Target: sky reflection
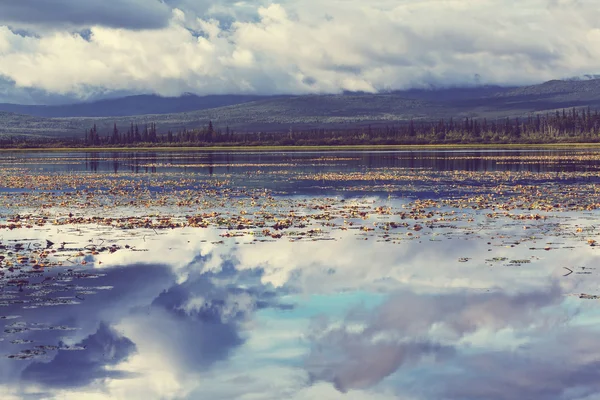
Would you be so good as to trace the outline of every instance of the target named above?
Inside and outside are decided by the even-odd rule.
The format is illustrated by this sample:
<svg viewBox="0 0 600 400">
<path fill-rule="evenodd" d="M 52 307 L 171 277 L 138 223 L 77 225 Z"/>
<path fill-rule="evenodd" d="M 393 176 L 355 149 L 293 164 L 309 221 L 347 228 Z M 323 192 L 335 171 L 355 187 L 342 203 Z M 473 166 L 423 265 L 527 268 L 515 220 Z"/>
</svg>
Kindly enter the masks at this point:
<svg viewBox="0 0 600 400">
<path fill-rule="evenodd" d="M 520 398 L 585 399 L 598 390 L 597 377 L 600 346 L 596 344 L 598 314 L 594 300 L 578 299 L 578 293 L 591 293 L 598 286 L 594 268 L 597 251 L 576 237 L 540 236 L 541 231 L 548 233 L 548 224 L 532 224 L 525 234 L 521 223 L 493 223 L 462 231 L 454 228 L 428 230 L 394 244 L 353 231 L 339 231 L 332 235 L 335 240 L 295 242 L 283 241 L 257 242 L 245 237 L 223 240 L 218 229 L 193 230 L 186 228 L 148 236 L 114 234 L 111 241 L 131 248 L 88 257 L 90 264 L 81 271 L 96 273 L 93 278 L 76 278 L 44 296 L 75 299 L 74 304 L 49 306 L 39 301 L 37 308 L 28 308 L 14 300 L 32 301 L 44 287 L 5 287 L 4 296 L 15 296 L 1 308 L 2 316 L 17 318 L 1 320 L 4 331 L 1 343 L 2 396 L 34 397 L 146 398 L 195 398 L 201 393 L 210 393 L 215 398 L 311 398 L 398 398 L 433 399 Z M 73 249 L 97 238 L 97 230 L 84 227 L 67 235 Z M 47 238 L 52 233 L 42 229 L 27 232 L 28 240 Z M 574 273 L 564 278 L 565 266 L 590 268 L 591 274 Z M 36 350 L 44 351 L 19 361 L 8 357 Z M 561 240 L 552 251 L 530 249 Z M 4 238 L 23 236 L 17 230 Z M 81 299 L 72 295 L 88 290 Z"/>
</svg>

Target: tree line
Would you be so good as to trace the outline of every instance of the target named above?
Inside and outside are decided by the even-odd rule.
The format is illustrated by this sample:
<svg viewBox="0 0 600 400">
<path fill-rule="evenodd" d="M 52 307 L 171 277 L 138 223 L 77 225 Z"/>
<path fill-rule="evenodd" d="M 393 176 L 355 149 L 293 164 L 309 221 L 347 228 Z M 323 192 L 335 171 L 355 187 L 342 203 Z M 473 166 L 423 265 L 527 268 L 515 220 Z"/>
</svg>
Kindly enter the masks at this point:
<svg viewBox="0 0 600 400">
<path fill-rule="evenodd" d="M 26 146 L 39 145 L 44 147 L 59 146 L 112 146 L 116 147 L 133 146 L 294 146 L 325 145 L 380 145 L 413 144 L 542 143 L 567 142 L 600 142 L 600 112 L 596 110 L 571 108 L 544 114 L 533 114 L 523 118 L 481 118 L 457 117 L 433 121 L 429 120 L 411 120 L 404 123 L 364 125 L 341 128 L 297 128 L 291 127 L 285 131 L 275 132 L 257 131 L 247 132 L 235 131 L 229 128 L 214 127 L 212 121 L 205 127 L 175 131 L 158 132 L 156 123 L 151 123 L 140 126 L 133 123 L 125 130 L 118 129 L 116 122 L 111 130 L 101 132 L 95 124 L 79 139 L 29 139 Z M 0 140 L 2 147 L 18 146 L 21 140 L 6 138 Z"/>
<path fill-rule="evenodd" d="M 85 144 L 90 146 L 105 145 L 127 145 L 148 144 L 210 146 L 215 145 L 249 146 L 264 145 L 348 145 L 463 143 L 540 143 L 563 142 L 600 142 L 600 114 L 598 110 L 572 108 L 551 113 L 531 115 L 525 118 L 478 119 L 469 117 L 442 119 L 436 121 L 412 120 L 402 124 L 384 125 L 383 124 L 356 126 L 349 128 L 291 128 L 284 132 L 236 132 L 228 127 L 224 129 L 214 127 L 212 122 L 201 128 L 159 133 L 154 122 L 141 128 L 134 123 L 124 132 L 120 132 L 115 123 L 112 131 L 100 136 L 95 125 L 85 134 Z"/>
</svg>

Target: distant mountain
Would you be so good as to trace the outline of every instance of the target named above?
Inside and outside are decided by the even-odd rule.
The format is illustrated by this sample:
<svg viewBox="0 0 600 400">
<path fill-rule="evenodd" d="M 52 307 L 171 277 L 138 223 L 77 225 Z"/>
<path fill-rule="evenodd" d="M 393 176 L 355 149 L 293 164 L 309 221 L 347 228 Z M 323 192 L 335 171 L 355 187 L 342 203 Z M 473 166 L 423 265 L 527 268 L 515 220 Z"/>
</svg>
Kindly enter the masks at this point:
<svg viewBox="0 0 600 400">
<path fill-rule="evenodd" d="M 506 97 L 525 96 L 555 96 L 561 94 L 567 94 L 571 96 L 581 96 L 585 95 L 600 96 L 600 79 L 589 79 L 585 80 L 579 79 L 571 79 L 567 80 L 553 80 L 537 85 L 520 87 L 497 94 L 500 96 Z"/>
<path fill-rule="evenodd" d="M 217 95 L 199 96 L 192 94 L 188 94 L 178 97 L 163 97 L 155 95 L 140 95 L 75 104 L 46 106 L 42 105 L 24 105 L 5 103 L 0 103 L 0 111 L 43 117 L 55 118 L 74 117 L 93 117 L 128 116 L 150 114 L 167 114 L 193 111 L 221 107 L 275 97 L 276 96 L 244 95 Z"/>
<path fill-rule="evenodd" d="M 423 89 L 412 89 L 404 91 L 397 91 L 393 93 L 402 94 L 404 97 L 431 101 L 446 101 L 451 102 L 455 101 L 474 100 L 482 99 L 494 96 L 517 88 L 518 87 L 505 87 L 490 85 L 483 85 L 485 86 L 462 87 L 435 88 Z"/>
<path fill-rule="evenodd" d="M 286 131 L 290 129 L 339 128 L 373 125 L 390 125 L 415 120 L 430 120 L 454 118 L 490 118 L 519 117 L 541 112 L 548 112 L 573 107 L 589 107 L 600 110 L 600 79 L 551 81 L 538 85 L 505 88 L 489 86 L 403 91 L 376 94 L 360 93 L 347 93 L 336 95 L 268 96 L 195 96 L 172 99 L 153 96 L 138 96 L 107 101 L 105 109 L 94 116 L 59 118 L 47 118 L 0 112 L 0 133 L 13 135 L 30 134 L 54 136 L 80 136 L 94 124 L 106 135 L 111 131 L 114 123 L 124 132 L 132 123 L 142 125 L 155 122 L 159 131 L 191 129 L 207 126 L 210 120 L 217 129 L 231 128 L 237 131 Z M 142 109 L 153 110 L 153 113 L 134 115 L 129 114 Z M 168 110 L 181 110 L 184 106 L 195 109 L 184 112 L 167 113 Z M 113 108 L 115 104 L 123 104 L 120 114 Z M 80 106 L 89 108 L 105 102 L 97 102 Z M 148 99 L 148 106 L 140 106 L 145 102 L 136 100 Z M 134 103 L 127 112 L 124 105 Z M 164 108 L 157 109 L 160 104 L 165 104 Z M 106 116 L 107 112 L 118 115 Z"/>
</svg>

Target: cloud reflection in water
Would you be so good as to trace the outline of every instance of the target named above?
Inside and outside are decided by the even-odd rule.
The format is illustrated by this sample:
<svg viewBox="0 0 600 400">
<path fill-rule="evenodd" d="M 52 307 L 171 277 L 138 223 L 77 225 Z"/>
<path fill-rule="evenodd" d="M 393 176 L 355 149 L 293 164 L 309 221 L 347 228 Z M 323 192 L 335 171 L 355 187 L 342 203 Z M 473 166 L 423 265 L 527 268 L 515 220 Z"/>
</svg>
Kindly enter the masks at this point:
<svg viewBox="0 0 600 400">
<path fill-rule="evenodd" d="M 541 236 L 542 223 L 523 233 L 522 225 L 489 223 L 478 230 L 477 237 L 448 229 L 421 231 L 417 237 L 402 239 L 399 244 L 363 239 L 354 232 L 334 232 L 335 241 L 277 242 L 254 242 L 245 238 L 233 238 L 220 245 L 219 229 L 169 231 L 162 235 L 114 239 L 149 251 L 98 255 L 103 262 L 89 268 L 104 275 L 77 284 L 93 287 L 113 287 L 87 296 L 79 304 L 26 309 L 15 303 L 1 309 L 3 315 L 20 315 L 17 321 L 34 328 L 36 323 L 77 328 L 73 330 L 30 330 L 4 335 L 0 347 L 4 355 L 39 345 L 86 345 L 86 350 L 48 350 L 44 356 L 18 361 L 5 358 L 0 361 L 2 395 L 68 398 L 197 398 L 203 394 L 216 398 L 345 398 L 480 399 L 542 398 L 547 399 L 592 399 L 598 388 L 597 310 L 594 303 L 566 296 L 573 293 L 592 292 L 596 286 L 595 274 L 563 277 L 562 266 L 593 266 L 596 258 L 595 249 L 575 239 L 559 238 L 565 245 L 550 252 L 532 252 L 528 249 L 555 239 Z M 97 232 L 83 229 L 81 238 L 73 234 L 73 239 L 84 243 Z M 510 264 L 510 260 L 529 259 L 528 263 Z M 16 339 L 34 341 L 28 344 L 10 343 Z M 4 329 L 16 320 L 4 320 Z"/>
</svg>

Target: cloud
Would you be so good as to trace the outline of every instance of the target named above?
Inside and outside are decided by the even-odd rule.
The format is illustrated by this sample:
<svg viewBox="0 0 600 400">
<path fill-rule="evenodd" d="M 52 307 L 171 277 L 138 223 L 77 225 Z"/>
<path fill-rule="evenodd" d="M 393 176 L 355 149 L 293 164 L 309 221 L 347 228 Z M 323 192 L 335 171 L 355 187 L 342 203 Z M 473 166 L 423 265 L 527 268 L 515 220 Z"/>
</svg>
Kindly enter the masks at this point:
<svg viewBox="0 0 600 400">
<path fill-rule="evenodd" d="M 451 240 L 438 230 L 421 230 L 419 239 L 411 240 L 401 239 L 399 245 L 375 241 L 357 241 L 355 230 L 333 232 L 334 241 L 311 242 L 307 241 L 266 243 L 254 246 L 237 246 L 234 254 L 242 269 L 263 269 L 262 281 L 277 287 L 287 287 L 308 294 L 334 293 L 353 288 L 372 291 L 386 291 L 395 290 L 399 287 L 408 287 L 417 292 L 422 293 L 466 289 L 484 289 L 504 288 L 507 292 L 546 287 L 552 284 L 551 279 L 539 279 L 539 268 L 552 268 L 559 277 L 563 271 L 555 266 L 576 263 L 584 266 L 594 254 L 587 249 L 575 255 L 553 254 L 552 263 L 543 264 L 534 260 L 516 274 L 511 269 L 495 270 L 493 274 L 481 266 L 489 256 L 487 244 L 473 236 L 471 241 L 455 237 Z M 532 256 L 524 245 L 510 249 L 496 248 L 494 255 L 499 257 L 528 258 Z M 491 236 L 500 228 L 507 234 L 522 235 L 524 231 L 509 227 L 499 227 L 489 225 Z M 581 288 L 568 287 L 575 282 L 564 281 L 560 284 L 569 292 L 592 290 L 591 288 Z M 458 259 L 471 254 L 480 255 L 470 263 L 458 263 Z M 548 269 L 549 276 L 554 271 Z"/>
<path fill-rule="evenodd" d="M 0 0 L 0 22 L 9 25 L 23 25 L 32 27 L 57 28 L 65 28 L 97 26 L 104 26 L 114 28 L 139 29 L 152 29 L 161 28 L 167 25 L 170 15 L 170 9 L 161 0 L 88 0 L 84 1 L 70 0 L 21 0 L 17 1 Z"/>
<path fill-rule="evenodd" d="M 119 379 L 125 376 L 121 371 L 107 368 L 118 364 L 126 359 L 129 355 L 135 351 L 135 344 L 128 339 L 119 335 L 115 330 L 110 328 L 107 324 L 101 323 L 95 334 L 89 336 L 77 345 L 82 347 L 86 350 L 59 350 L 56 356 L 48 363 L 35 362 L 26 367 L 22 376 L 26 380 L 52 387 L 58 387 L 81 386 L 86 385 L 98 379 Z"/>
<path fill-rule="evenodd" d="M 280 309 L 290 307 L 279 303 L 278 294 L 271 286 L 261 284 L 261 270 L 238 271 L 232 261 L 223 258 L 224 247 L 205 243 L 201 253 L 196 241 L 191 248 L 173 255 L 171 266 L 163 265 L 118 262 L 129 258 L 125 250 L 118 252 L 95 270 L 100 276 L 86 282 L 80 281 L 78 287 L 97 292 L 83 297 L 80 304 L 63 307 L 44 307 L 23 309 L 21 304 L 10 304 L 3 312 L 20 315 L 15 321 L 20 326 L 32 328 L 13 334 L 4 334 L 0 341 L 1 352 L 7 355 L 34 348 L 38 345 L 57 345 L 61 342 L 69 346 L 86 346 L 85 351 L 47 350 L 49 361 L 27 360 L 18 363 L 5 357 L 0 360 L 0 389 L 15 388 L 6 395 L 17 393 L 22 397 L 28 395 L 49 398 L 86 393 L 99 385 L 113 398 L 141 398 L 162 393 L 162 398 L 184 398 L 187 391 L 198 386 L 198 376 L 209 369 L 218 361 L 226 360 L 233 350 L 244 344 L 252 317 L 256 311 L 269 308 Z M 165 249 L 172 245 L 168 239 L 158 237 L 156 247 Z M 135 252 L 131 259 L 143 260 L 146 254 Z M 59 325 L 69 327 L 76 330 L 51 329 Z M 60 289 L 61 283 L 55 281 L 51 288 Z M 10 343 L 14 339 L 26 340 L 22 344 Z M 41 320 L 50 329 L 39 329 Z M 128 238 L 127 243 L 134 243 L 136 238 Z M 74 294 L 61 291 L 62 297 Z M 77 239 L 86 244 L 87 237 Z M 98 320 L 106 322 L 98 328 Z"/>
<path fill-rule="evenodd" d="M 424 359 L 443 360 L 455 355 L 459 340 L 470 334 L 483 330 L 496 332 L 508 328 L 525 330 L 537 326 L 540 330 L 544 325 L 544 318 L 540 316 L 541 310 L 562 302 L 562 292 L 556 285 L 545 290 L 509 295 L 503 292 L 487 293 L 461 292 L 442 295 L 415 294 L 407 291 L 395 295 L 375 310 L 356 310 L 348 314 L 343 324 L 339 325 L 317 320 L 311 333 L 312 350 L 306 362 L 307 370 L 315 380 L 331 381 L 342 393 L 351 389 L 361 389 L 373 386 L 405 365 L 418 363 Z"/>
<path fill-rule="evenodd" d="M 472 400 L 484 398 L 490 400 L 529 399 L 554 399 L 558 400 L 569 399 L 598 399 L 597 395 L 600 390 L 600 384 L 597 379 L 600 372 L 600 348 L 597 342 L 597 332 L 576 327 L 566 332 L 562 332 L 546 340 L 542 339 L 516 352 L 491 351 L 462 356 L 457 363 L 461 368 L 469 373 L 445 381 L 441 389 L 444 393 L 444 398 L 453 399 Z"/>
<path fill-rule="evenodd" d="M 368 388 L 378 383 L 384 378 L 390 375 L 403 365 L 419 362 L 423 358 L 430 356 L 437 360 L 441 360 L 452 355 L 455 350 L 451 347 L 429 342 L 385 343 L 377 343 L 366 345 L 356 336 L 340 335 L 328 335 L 328 343 L 319 343 L 320 347 L 328 346 L 335 348 L 340 345 L 344 347 L 344 356 L 334 362 L 327 356 L 321 359 L 314 352 L 311 356 L 308 366 L 310 373 L 315 379 L 329 381 L 333 383 L 336 389 L 343 392 L 353 389 L 363 389 Z"/>
<path fill-rule="evenodd" d="M 177 355 L 180 363 L 199 369 L 203 369 L 228 356 L 230 351 L 244 343 L 243 333 L 245 322 L 249 321 L 255 311 L 269 307 L 280 308 L 286 306 L 278 304 L 276 293 L 260 283 L 261 272 L 257 271 L 237 271 L 233 265 L 225 263 L 218 272 L 195 272 L 183 283 L 177 284 L 162 292 L 151 304 L 149 312 L 145 309 L 134 317 L 141 324 L 149 324 L 153 326 L 159 319 L 164 331 L 168 332 L 168 338 L 162 338 L 170 341 L 171 353 Z"/>
<path fill-rule="evenodd" d="M 73 13 L 66 13 L 60 7 L 35 9 L 32 2 L 3 2 L 3 17 L 40 24 L 56 22 L 55 28 L 36 37 L 22 37 L 6 27 L 0 29 L 0 75 L 15 82 L 15 88 L 30 87 L 83 99 L 103 91 L 155 92 L 164 95 L 177 95 L 184 92 L 209 93 L 338 93 L 344 90 L 374 91 L 436 85 L 523 84 L 596 72 L 600 69 L 600 31 L 596 26 L 600 11 L 592 0 L 550 2 L 545 0 L 525 0 L 517 7 L 507 7 L 499 0 L 482 0 L 477 2 L 429 0 L 392 1 L 382 0 L 366 3 L 355 0 L 345 2 L 306 0 L 268 4 L 224 1 L 212 3 L 181 0 L 164 3 L 128 0 L 116 7 L 102 2 L 73 2 Z M 59 27 L 66 22 L 89 26 L 89 34 L 81 35 Z M 148 27 L 154 30 L 136 30 Z"/>
<path fill-rule="evenodd" d="M 97 348 L 104 341 L 109 349 L 113 325 L 129 314 L 131 309 L 147 305 L 162 291 L 174 283 L 175 277 L 167 266 L 133 264 L 126 267 L 120 266 L 104 270 L 104 275 L 91 280 L 78 281 L 82 285 L 97 293 L 84 296 L 80 304 L 61 307 L 40 307 L 25 309 L 20 303 L 9 304 L 3 308 L 3 315 L 20 316 L 14 321 L 27 329 L 22 332 L 10 335 L 4 333 L 0 341 L 0 352 L 5 355 L 14 354 L 24 350 L 30 350 L 39 345 L 57 346 L 62 342 L 70 347 L 87 341 Z M 86 359 L 85 351 L 70 351 L 62 356 L 63 351 L 50 350 L 45 351 L 52 362 L 51 369 L 47 364 L 40 365 L 27 372 L 28 388 L 34 388 L 39 373 L 40 385 L 49 385 L 59 390 L 62 384 L 70 386 L 84 385 L 97 378 L 109 377 L 102 375 L 102 360 L 99 354 L 90 354 L 91 359 Z M 24 371 L 36 359 L 17 362 L 3 356 L 0 360 L 0 388 L 18 383 L 23 377 Z M 81 357 L 80 362 L 89 366 L 88 370 L 81 368 L 76 379 L 66 381 L 49 377 L 51 373 L 63 376 L 68 380 L 69 372 L 61 373 L 62 368 L 69 368 L 73 357 Z M 44 297 L 51 298 L 58 295 L 73 296 L 73 292 L 62 289 L 61 282 L 51 281 L 51 288 L 58 291 L 49 293 Z M 32 343 L 18 345 L 10 342 L 15 339 L 25 340 Z M 118 343 L 114 342 L 120 349 L 128 346 L 114 338 Z M 36 329 L 36 324 L 41 324 L 51 329 Z M 52 329 L 61 326 L 75 330 Z M 105 321 L 105 326 L 98 327 L 98 321 Z M 66 286 L 70 282 L 62 282 Z"/>
</svg>

